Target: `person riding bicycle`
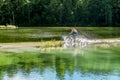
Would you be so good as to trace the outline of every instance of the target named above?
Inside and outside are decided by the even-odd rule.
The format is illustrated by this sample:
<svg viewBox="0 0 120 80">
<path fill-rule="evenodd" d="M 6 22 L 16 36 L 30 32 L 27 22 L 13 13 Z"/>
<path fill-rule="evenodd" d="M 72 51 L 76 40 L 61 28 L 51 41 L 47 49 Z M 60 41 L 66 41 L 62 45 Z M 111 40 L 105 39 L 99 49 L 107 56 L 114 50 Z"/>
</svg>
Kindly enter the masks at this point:
<svg viewBox="0 0 120 80">
<path fill-rule="evenodd" d="M 70 31 L 69 35 L 72 35 L 74 40 L 74 44 L 76 41 L 76 39 L 78 35 L 78 32 L 76 28 L 72 27 L 71 29 L 71 33 Z"/>
<path fill-rule="evenodd" d="M 78 32 L 76 28 L 72 27 L 71 30 L 72 31 L 68 34 L 73 35 L 74 39 L 78 36 Z"/>
</svg>

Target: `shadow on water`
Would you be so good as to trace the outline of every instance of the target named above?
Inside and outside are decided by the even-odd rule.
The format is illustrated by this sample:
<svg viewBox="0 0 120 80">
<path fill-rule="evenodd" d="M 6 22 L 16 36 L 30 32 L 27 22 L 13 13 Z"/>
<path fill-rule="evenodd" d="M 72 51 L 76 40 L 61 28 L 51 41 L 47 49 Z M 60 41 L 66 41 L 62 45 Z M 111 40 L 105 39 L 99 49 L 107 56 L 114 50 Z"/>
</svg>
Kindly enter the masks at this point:
<svg viewBox="0 0 120 80">
<path fill-rule="evenodd" d="M 39 53 L 41 52 L 31 53 L 25 52 L 23 56 L 22 52 L 21 54 L 16 54 L 12 53 L 8 55 L 9 60 L 13 59 L 12 63 L 13 64 L 9 65 L 0 66 L 0 80 L 52 80 L 50 79 L 55 80 L 91 80 L 119 80 L 120 78 L 120 53 L 119 47 L 115 47 L 105 48 L 97 46 L 96 47 L 92 46 L 90 46 L 86 48 L 77 48 L 60 51 L 51 51 L 51 53 Z M 12 56 L 13 55 L 15 56 Z"/>
</svg>

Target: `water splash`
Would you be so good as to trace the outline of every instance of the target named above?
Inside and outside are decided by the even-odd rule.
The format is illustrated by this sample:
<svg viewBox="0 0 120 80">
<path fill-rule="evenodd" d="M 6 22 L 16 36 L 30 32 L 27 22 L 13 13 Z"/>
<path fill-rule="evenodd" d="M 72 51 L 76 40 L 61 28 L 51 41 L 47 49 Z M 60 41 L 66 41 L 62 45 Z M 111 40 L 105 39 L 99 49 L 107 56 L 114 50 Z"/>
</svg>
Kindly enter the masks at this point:
<svg viewBox="0 0 120 80">
<path fill-rule="evenodd" d="M 73 47 L 82 48 L 88 46 L 86 45 L 97 44 L 102 44 L 100 43 L 104 44 L 103 43 L 109 44 L 114 43 L 120 43 L 120 39 L 89 39 L 85 37 L 81 37 L 81 35 L 79 38 L 79 36 L 75 38 L 74 38 L 71 36 L 62 36 L 63 42 L 64 40 L 63 48 L 75 48 Z"/>
<path fill-rule="evenodd" d="M 74 38 L 71 36 L 62 36 L 64 43 L 63 47 L 66 48 L 79 47 L 83 47 L 87 45 L 88 43 L 88 39 L 83 37 L 78 37 Z"/>
</svg>

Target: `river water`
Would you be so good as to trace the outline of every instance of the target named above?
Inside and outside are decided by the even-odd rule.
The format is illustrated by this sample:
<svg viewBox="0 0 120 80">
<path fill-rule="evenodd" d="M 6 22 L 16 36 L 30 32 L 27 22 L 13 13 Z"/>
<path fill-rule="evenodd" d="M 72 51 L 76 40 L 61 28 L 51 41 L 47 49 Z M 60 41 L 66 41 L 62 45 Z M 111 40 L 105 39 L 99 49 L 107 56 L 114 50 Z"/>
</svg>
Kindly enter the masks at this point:
<svg viewBox="0 0 120 80">
<path fill-rule="evenodd" d="M 101 46 L 95 45 L 91 45 L 85 48 L 76 48 L 60 50 L 56 50 L 45 53 L 38 52 L 37 53 L 39 53 L 39 55 L 33 58 L 30 62 L 25 59 L 25 61 L 23 58 L 22 62 L 16 63 L 16 58 L 13 62 L 13 64 L 4 66 L 3 68 L 1 65 L 0 70 L 0 80 L 120 80 L 120 54 L 119 45 L 110 47 L 106 47 L 105 45 L 107 44 L 103 44 Z M 30 54 L 32 54 L 28 52 L 23 53 L 28 55 Z M 34 53 L 36 53 L 37 52 L 33 52 Z M 37 60 L 36 61 L 36 62 L 33 61 Z M 102 46 L 104 45 L 104 47 Z"/>
</svg>

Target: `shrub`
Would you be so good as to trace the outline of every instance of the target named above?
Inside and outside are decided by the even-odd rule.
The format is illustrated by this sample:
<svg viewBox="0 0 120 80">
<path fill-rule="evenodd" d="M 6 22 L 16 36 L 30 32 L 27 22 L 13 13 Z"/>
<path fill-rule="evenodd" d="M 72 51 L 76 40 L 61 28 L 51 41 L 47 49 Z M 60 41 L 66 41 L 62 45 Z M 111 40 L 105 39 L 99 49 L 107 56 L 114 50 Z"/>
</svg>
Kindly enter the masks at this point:
<svg viewBox="0 0 120 80">
<path fill-rule="evenodd" d="M 18 27 L 14 25 L 10 25 L 4 26 L 6 25 L 0 25 L 0 29 L 16 29 Z"/>
</svg>

